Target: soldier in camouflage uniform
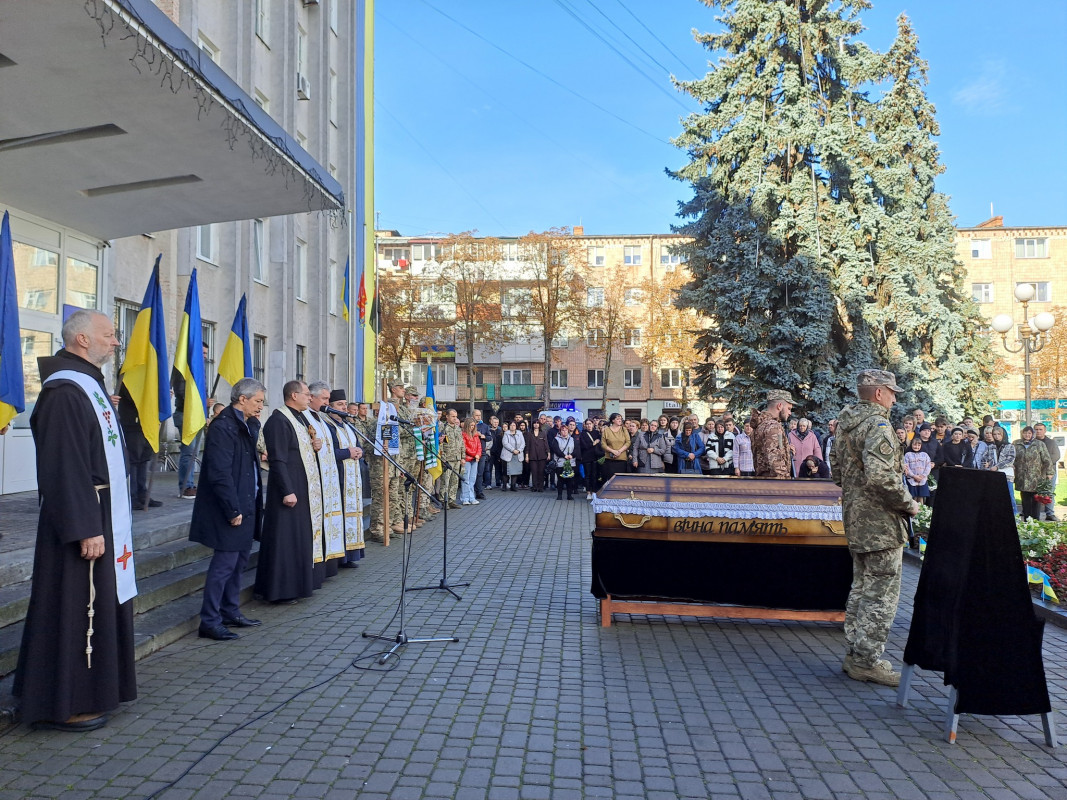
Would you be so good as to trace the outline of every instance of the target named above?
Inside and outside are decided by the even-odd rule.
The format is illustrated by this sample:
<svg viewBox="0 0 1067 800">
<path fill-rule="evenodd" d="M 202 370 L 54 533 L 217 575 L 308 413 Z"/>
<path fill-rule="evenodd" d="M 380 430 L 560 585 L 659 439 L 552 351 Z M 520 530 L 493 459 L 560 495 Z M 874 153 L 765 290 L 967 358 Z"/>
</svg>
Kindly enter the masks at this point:
<svg viewBox="0 0 1067 800">
<path fill-rule="evenodd" d="M 751 438 L 755 473 L 757 477 L 787 479 L 791 477 L 792 460 L 783 425 L 790 417 L 795 402 L 788 391 L 770 390 L 767 394 L 767 408 L 752 420 L 754 429 Z"/>
<path fill-rule="evenodd" d="M 383 510 L 383 469 L 384 459 L 375 453 L 373 445 L 376 435 L 377 417 L 369 415 L 367 403 L 360 403 L 357 407 L 357 418 L 349 421 L 361 435 L 360 444 L 364 451 L 364 458 L 368 465 L 370 488 L 370 523 L 366 537 L 376 541 L 384 541 Z"/>
<path fill-rule="evenodd" d="M 457 473 L 462 467 L 465 452 L 457 410 L 453 409 L 448 409 L 440 438 L 440 453 L 443 461 L 448 463 L 443 464 L 444 471 L 441 477 L 441 501 L 448 503 L 449 508 L 460 508 L 456 501 L 459 487 L 459 477 Z"/>
<path fill-rule="evenodd" d="M 865 370 L 858 375 L 857 386 L 860 403 L 844 409 L 838 417 L 837 440 L 830 456 L 833 479 L 843 490 L 843 519 L 853 564 L 853 581 L 846 607 L 845 633 L 848 649 L 842 668 L 852 679 L 896 687 L 901 677 L 887 661 L 881 658 L 898 605 L 903 547 L 907 544 L 906 517 L 917 515 L 919 508 L 904 485 L 902 455 L 896 435 L 888 417 L 900 388 L 896 385 L 893 373 L 880 370 Z"/>
</svg>

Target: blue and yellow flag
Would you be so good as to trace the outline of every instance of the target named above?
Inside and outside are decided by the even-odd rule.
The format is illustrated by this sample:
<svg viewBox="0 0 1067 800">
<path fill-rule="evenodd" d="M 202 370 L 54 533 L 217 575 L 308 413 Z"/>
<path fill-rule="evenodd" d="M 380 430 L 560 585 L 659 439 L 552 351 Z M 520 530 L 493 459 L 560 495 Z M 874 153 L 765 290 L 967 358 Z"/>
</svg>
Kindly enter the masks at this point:
<svg viewBox="0 0 1067 800">
<path fill-rule="evenodd" d="M 182 318 L 180 324 L 173 368 L 185 381 L 181 436 L 183 444 L 190 445 L 200 430 L 205 426 L 207 411 L 207 396 L 200 306 L 198 294 L 197 273 L 195 267 L 191 274 Z"/>
<path fill-rule="evenodd" d="M 123 382 L 137 408 L 143 434 L 154 451 L 158 452 L 160 424 L 172 415 L 168 366 L 166 359 L 166 336 L 159 273 L 161 254 L 156 259 L 150 280 L 128 344 L 121 372 Z"/>
<path fill-rule="evenodd" d="M 439 438 L 438 427 L 436 423 L 437 414 L 432 364 L 427 364 L 427 371 L 426 392 L 422 404 L 431 411 L 433 416 L 432 432 L 432 451 L 434 455 L 433 464 L 427 463 L 427 470 L 436 482 L 443 472 L 443 467 L 438 457 L 439 451 Z"/>
<path fill-rule="evenodd" d="M 350 317 L 349 288 L 349 271 L 350 259 L 346 259 L 346 264 L 344 273 L 341 294 L 344 321 L 349 321 Z"/>
<path fill-rule="evenodd" d="M 13 252 L 13 243 L 10 230 L 9 213 L 5 210 L 0 228 L 0 428 L 7 426 L 15 416 L 25 410 L 24 378 L 20 329 Z"/>
<path fill-rule="evenodd" d="M 245 377 L 253 378 L 252 369 L 252 356 L 246 308 L 246 296 L 242 295 L 224 350 L 220 359 L 218 371 L 220 376 L 232 386 Z"/>
<path fill-rule="evenodd" d="M 1027 572 L 1027 578 L 1029 583 L 1038 584 L 1042 585 L 1042 597 L 1056 603 L 1060 602 L 1058 597 L 1052 587 L 1048 575 L 1039 569 L 1028 565 L 1026 568 Z"/>
</svg>

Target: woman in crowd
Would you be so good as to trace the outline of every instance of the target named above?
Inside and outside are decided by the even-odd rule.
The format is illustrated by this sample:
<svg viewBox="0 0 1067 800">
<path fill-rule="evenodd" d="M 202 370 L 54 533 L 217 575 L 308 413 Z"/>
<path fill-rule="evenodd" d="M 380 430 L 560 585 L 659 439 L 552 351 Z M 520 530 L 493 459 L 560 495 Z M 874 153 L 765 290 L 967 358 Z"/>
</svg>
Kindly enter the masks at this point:
<svg viewBox="0 0 1067 800">
<path fill-rule="evenodd" d="M 602 430 L 601 448 L 606 458 L 601 466 L 601 475 L 604 483 L 617 473 L 627 471 L 628 455 L 631 443 L 630 433 L 624 428 L 622 415 L 616 412 L 610 415 L 607 426 Z"/>
<path fill-rule="evenodd" d="M 795 431 L 791 429 L 787 435 L 787 440 L 793 451 L 792 456 L 795 475 L 800 473 L 800 465 L 807 456 L 813 456 L 822 461 L 822 451 L 817 437 L 811 428 L 811 421 L 806 418 L 800 418 L 796 423 Z"/>
<path fill-rule="evenodd" d="M 1018 515 L 1018 509 L 1015 498 L 1014 485 L 1014 464 L 1016 453 L 1014 446 L 1006 441 L 1006 437 L 1004 429 L 998 426 L 991 429 L 992 443 L 987 443 L 982 458 L 981 468 L 1000 472 L 1005 475 L 1008 485 L 1013 510 L 1013 514 Z"/>
<path fill-rule="evenodd" d="M 648 424 L 645 430 L 640 431 L 633 439 L 630 452 L 631 465 L 635 467 L 637 472 L 645 474 L 654 474 L 664 472 L 664 463 L 663 458 L 667 451 L 664 437 L 660 434 L 658 421 L 652 420 Z"/>
<path fill-rule="evenodd" d="M 517 483 L 523 473 L 525 456 L 526 444 L 525 436 L 519 431 L 516 423 L 512 421 L 508 426 L 507 431 L 502 435 L 501 458 L 504 462 L 507 480 L 506 487 L 513 491 L 517 491 Z"/>
<path fill-rule="evenodd" d="M 973 454 L 971 448 L 965 440 L 963 427 L 957 427 L 952 428 L 948 441 L 942 445 L 942 455 L 945 467 L 973 467 Z"/>
<path fill-rule="evenodd" d="M 530 484 L 530 464 L 523 459 L 519 459 L 522 461 L 518 484 L 521 488 L 528 488 Z M 525 441 L 528 447 L 530 436 L 528 424 L 524 419 L 518 423 L 517 429 L 519 433 L 523 435 Z"/>
<path fill-rule="evenodd" d="M 709 466 L 708 475 L 734 475 L 733 461 L 734 435 L 726 430 L 726 424 L 721 419 L 714 422 L 714 432 L 705 440 L 706 456 Z"/>
<path fill-rule="evenodd" d="M 678 467 L 673 448 L 675 441 L 681 436 L 681 420 L 677 417 L 671 417 L 666 427 L 664 436 L 668 449 L 668 454 L 665 458 L 666 471 L 673 474 L 678 472 Z"/>
<path fill-rule="evenodd" d="M 676 440 L 673 446 L 674 455 L 679 474 L 701 474 L 700 458 L 704 453 L 704 444 L 698 432 L 694 430 L 694 423 L 688 418 L 683 425 L 681 434 Z"/>
<path fill-rule="evenodd" d="M 475 497 L 475 489 L 476 473 L 482 452 L 481 438 L 478 436 L 476 419 L 469 417 L 463 421 L 462 431 L 464 450 L 464 460 L 463 479 L 461 485 L 461 505 L 470 505 L 481 503 Z"/>
<path fill-rule="evenodd" d="M 985 452 L 993 443 L 993 430 L 992 426 L 986 426 L 982 428 L 980 435 L 980 440 L 975 449 L 974 462 L 976 467 L 981 468 L 985 458 Z"/>
<path fill-rule="evenodd" d="M 1054 474 L 1054 467 L 1047 448 L 1034 438 L 1034 430 L 1030 425 L 1021 430 L 1021 439 L 1014 443 L 1016 455 L 1014 464 L 1016 483 L 1020 491 L 1022 503 L 1022 515 L 1024 519 L 1039 519 L 1043 506 L 1037 503 L 1034 498 L 1040 484 L 1046 481 L 1050 483 Z"/>
<path fill-rule="evenodd" d="M 742 431 L 736 434 L 734 441 L 734 475 L 739 476 L 746 476 L 750 477 L 755 475 L 751 438 L 753 427 L 750 421 L 746 421 L 743 425 Z"/>
<path fill-rule="evenodd" d="M 573 500 L 574 485 L 577 478 L 577 466 L 580 453 L 577 439 L 571 436 L 571 430 L 565 425 L 560 427 L 556 433 L 550 435 L 548 443 L 551 455 L 553 456 L 556 475 L 557 500 L 562 500 L 564 488 L 567 493 L 567 500 Z"/>
<path fill-rule="evenodd" d="M 600 445 L 601 435 L 593 420 L 587 418 L 583 424 L 583 429 L 578 437 L 581 451 L 580 462 L 580 470 L 585 488 L 587 500 L 591 500 L 593 495 L 599 488 L 598 478 L 599 472 L 599 465 L 597 461 L 601 454 Z"/>
<path fill-rule="evenodd" d="M 531 433 L 528 438 L 525 458 L 529 466 L 531 492 L 544 492 L 545 467 L 549 457 L 549 445 L 544 435 L 540 420 L 535 420 L 532 424 Z"/>
<path fill-rule="evenodd" d="M 829 480 L 831 477 L 829 468 L 826 462 L 813 456 L 809 456 L 801 463 L 801 470 L 797 477 L 800 479 L 822 479 Z"/>
</svg>

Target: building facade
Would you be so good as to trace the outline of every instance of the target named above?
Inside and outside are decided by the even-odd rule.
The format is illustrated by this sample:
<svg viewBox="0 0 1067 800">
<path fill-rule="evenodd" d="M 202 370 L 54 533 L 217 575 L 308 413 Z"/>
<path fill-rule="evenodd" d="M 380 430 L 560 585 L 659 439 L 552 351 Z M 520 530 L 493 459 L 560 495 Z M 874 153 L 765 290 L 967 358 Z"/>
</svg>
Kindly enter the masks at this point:
<svg viewBox="0 0 1067 800">
<path fill-rule="evenodd" d="M 1010 314 L 1018 324 L 1023 321 L 1022 306 L 1014 297 L 1016 286 L 1021 283 L 1033 284 L 1035 295 L 1028 308 L 1030 316 L 1067 307 L 1067 226 L 1037 227 L 1006 227 L 1002 216 L 996 216 L 977 226 L 957 229 L 956 247 L 957 257 L 965 266 L 970 290 L 983 315 L 990 321 L 999 314 Z M 1067 374 L 1057 374 L 1057 369 L 1041 368 L 1043 357 L 1039 354 L 1033 359 L 1032 380 L 1033 416 L 1059 429 L 1064 427 L 1062 416 L 1067 413 Z M 1006 367 L 1001 374 L 997 392 L 1000 399 L 1000 418 L 1007 422 L 1017 422 L 1024 417 L 1024 384 L 1023 355 L 1008 352 L 1002 345 L 999 335 L 992 332 L 994 353 L 1005 360 Z M 1065 319 L 1061 319 L 1051 333 L 1054 340 L 1066 336 Z M 1008 346 L 1017 346 L 1017 334 L 1008 333 Z"/>
<path fill-rule="evenodd" d="M 578 226 L 564 237 L 578 276 L 575 320 L 553 339 L 550 374 L 545 374 L 544 340 L 539 325 L 528 315 L 531 265 L 524 253 L 524 238 L 506 237 L 493 241 L 500 254 L 486 272 L 486 279 L 499 282 L 490 316 L 499 320 L 504 334 L 492 342 L 477 341 L 471 362 L 456 320 L 455 298 L 440 281 L 446 237 L 405 237 L 397 231 L 377 231 L 376 243 L 381 291 L 388 291 L 389 276 L 408 274 L 402 291 L 420 303 L 433 305 L 437 313 L 423 316 L 411 338 L 409 355 L 400 366 L 400 377 L 424 388 L 427 356 L 434 372 L 435 393 L 439 403 L 468 405 L 472 389 L 475 406 L 486 412 L 531 413 L 546 409 L 552 414 L 586 416 L 619 412 L 630 418 L 677 414 L 687 408 L 704 417 L 711 409 L 690 384 L 690 369 L 700 357 L 694 350 L 690 330 L 703 324 L 694 314 L 691 318 L 673 306 L 674 294 L 688 278 L 683 256 L 676 251 L 685 239 L 673 234 L 590 235 Z M 397 372 L 396 363 L 384 363 L 378 355 L 383 372 Z"/>
</svg>

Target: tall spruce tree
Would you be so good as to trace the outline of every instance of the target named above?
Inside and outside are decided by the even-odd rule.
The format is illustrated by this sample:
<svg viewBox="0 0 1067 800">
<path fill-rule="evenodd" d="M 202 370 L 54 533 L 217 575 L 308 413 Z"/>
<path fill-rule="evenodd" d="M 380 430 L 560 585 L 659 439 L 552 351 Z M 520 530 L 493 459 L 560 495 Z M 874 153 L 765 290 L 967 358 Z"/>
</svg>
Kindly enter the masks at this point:
<svg viewBox="0 0 1067 800">
<path fill-rule="evenodd" d="M 870 4 L 862 0 L 702 0 L 721 11 L 722 32 L 697 36 L 719 59 L 705 78 L 678 84 L 704 104 L 704 111 L 685 120 L 676 144 L 687 151 L 689 163 L 672 174 L 693 185 L 694 197 L 681 205 L 679 232 L 693 239 L 688 262 L 694 277 L 679 300 L 709 317 L 713 324 L 697 344 L 709 356 L 721 346 L 731 378 L 715 392 L 734 407 L 756 404 L 766 388 L 787 388 L 810 401 L 810 416 L 826 420 L 854 396 L 855 372 L 868 367 L 896 367 L 912 397 L 947 411 L 958 411 L 963 386 L 982 386 L 982 346 L 955 340 L 973 329 L 953 253 L 953 231 L 944 198 L 933 191 L 933 178 L 940 172 L 933 110 L 922 91 L 924 69 L 913 39 L 902 34 L 890 55 L 878 54 L 856 38 L 862 30 L 858 14 Z M 892 89 L 880 103 L 868 98 L 870 88 L 891 77 Z M 710 364 L 697 375 L 702 385 L 711 386 L 713 368 Z M 910 297 L 914 299 L 897 318 L 896 307 Z"/>
</svg>

